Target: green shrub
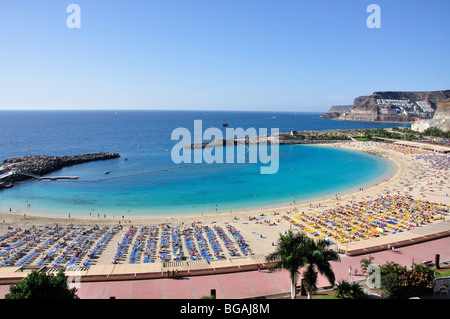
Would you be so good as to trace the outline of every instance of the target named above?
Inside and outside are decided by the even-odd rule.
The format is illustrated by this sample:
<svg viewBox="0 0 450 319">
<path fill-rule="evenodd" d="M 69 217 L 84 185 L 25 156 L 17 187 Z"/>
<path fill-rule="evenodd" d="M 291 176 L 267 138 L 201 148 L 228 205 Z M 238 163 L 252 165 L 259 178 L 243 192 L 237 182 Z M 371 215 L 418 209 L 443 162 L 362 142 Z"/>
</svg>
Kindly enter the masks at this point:
<svg viewBox="0 0 450 319">
<path fill-rule="evenodd" d="M 10 292 L 5 295 L 5 299 L 78 299 L 76 292 L 76 288 L 69 289 L 66 278 L 62 269 L 55 276 L 42 271 L 33 271 L 22 281 L 16 284 L 10 286 L 9 290 Z"/>
</svg>

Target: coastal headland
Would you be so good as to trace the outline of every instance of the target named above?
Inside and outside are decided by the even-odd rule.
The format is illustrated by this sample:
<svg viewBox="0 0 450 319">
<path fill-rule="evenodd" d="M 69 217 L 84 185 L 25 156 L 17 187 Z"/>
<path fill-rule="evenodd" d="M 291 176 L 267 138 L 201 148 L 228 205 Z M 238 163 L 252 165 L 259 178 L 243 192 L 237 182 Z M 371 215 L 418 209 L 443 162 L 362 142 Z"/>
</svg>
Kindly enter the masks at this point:
<svg viewBox="0 0 450 319">
<path fill-rule="evenodd" d="M 5 159 L 0 167 L 0 189 L 12 187 L 14 183 L 32 178 L 40 179 L 45 175 L 52 173 L 66 167 L 78 164 L 102 160 L 113 159 L 121 156 L 117 153 L 100 152 L 102 153 L 91 153 L 82 155 L 68 156 L 61 157 L 44 155 L 28 156 Z M 72 177 L 63 177 L 67 179 Z"/>
<path fill-rule="evenodd" d="M 348 121 L 383 122 L 390 122 L 394 123 L 403 122 L 413 122 L 423 120 L 432 119 L 439 103 L 450 98 L 450 90 L 443 90 L 439 91 L 433 91 L 397 92 L 391 91 L 375 92 L 369 96 L 360 96 L 354 99 L 353 105 L 334 106 L 325 114 L 320 118 Z"/>
</svg>

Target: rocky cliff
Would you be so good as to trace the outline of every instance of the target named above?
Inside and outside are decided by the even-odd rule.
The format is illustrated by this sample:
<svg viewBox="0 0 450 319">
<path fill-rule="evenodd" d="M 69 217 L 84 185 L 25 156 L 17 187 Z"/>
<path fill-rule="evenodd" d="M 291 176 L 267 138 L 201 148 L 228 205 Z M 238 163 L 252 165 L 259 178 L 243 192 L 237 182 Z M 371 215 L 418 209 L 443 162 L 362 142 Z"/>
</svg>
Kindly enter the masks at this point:
<svg viewBox="0 0 450 319">
<path fill-rule="evenodd" d="M 443 91 L 408 92 L 397 92 L 393 91 L 379 92 L 375 92 L 369 96 L 362 96 L 355 98 L 353 106 L 347 110 L 341 111 L 331 110 L 320 118 L 330 118 L 339 120 L 362 121 L 380 121 L 379 112 L 379 105 L 377 104 L 377 100 L 408 100 L 412 102 L 417 101 L 423 101 L 428 102 L 432 109 L 435 110 L 438 103 L 449 98 L 450 98 L 450 90 Z"/>
<path fill-rule="evenodd" d="M 360 100 L 359 102 L 355 101 L 353 107 L 345 111 L 341 112 L 337 118 L 338 120 L 361 121 L 376 121 L 378 115 L 376 102 L 374 98 L 368 97 L 370 98 Z"/>
<path fill-rule="evenodd" d="M 349 109 L 354 106 L 352 105 L 335 105 L 330 108 L 329 112 L 339 112 L 344 111 Z"/>
<path fill-rule="evenodd" d="M 331 119 L 338 118 L 341 113 L 342 112 L 347 110 L 353 107 L 353 105 L 335 105 L 337 106 L 332 106 L 328 112 L 321 116 L 320 117 L 320 118 Z"/>
<path fill-rule="evenodd" d="M 429 120 L 420 120 L 412 124 L 411 129 L 417 131 L 422 132 L 431 127 L 435 127 L 443 131 L 450 131 L 450 99 L 447 99 L 438 103 L 437 102 L 437 107 L 433 119 Z"/>
</svg>

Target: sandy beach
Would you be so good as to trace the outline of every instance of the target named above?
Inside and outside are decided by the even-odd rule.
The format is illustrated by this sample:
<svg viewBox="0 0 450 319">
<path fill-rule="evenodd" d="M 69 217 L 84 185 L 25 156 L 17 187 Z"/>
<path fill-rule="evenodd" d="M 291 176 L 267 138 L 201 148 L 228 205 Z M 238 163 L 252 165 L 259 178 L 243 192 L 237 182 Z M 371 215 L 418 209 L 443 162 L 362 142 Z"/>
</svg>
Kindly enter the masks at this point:
<svg viewBox="0 0 450 319">
<path fill-rule="evenodd" d="M 70 232 L 79 226 L 85 231 L 97 225 L 100 231 L 96 238 L 91 240 L 90 249 L 95 246 L 106 231 L 106 227 L 122 226 L 102 249 L 101 253 L 95 261 L 96 265 L 111 263 L 117 253 L 117 247 L 132 226 L 135 231 L 131 239 L 136 238 L 138 231 L 144 227 L 155 226 L 160 228 L 160 235 L 162 225 L 170 225 L 168 229 L 178 226 L 182 230 L 188 227 L 192 229 L 219 226 L 225 229 L 232 243 L 237 247 L 237 241 L 226 228 L 232 225 L 242 236 L 249 248 L 252 255 L 265 255 L 273 250 L 280 233 L 284 233 L 289 229 L 307 229 L 311 236 L 331 239 L 340 249 L 345 250 L 349 243 L 356 242 L 360 244 L 372 239 L 362 239 L 367 236 L 388 238 L 398 232 L 407 233 L 412 229 L 423 228 L 448 220 L 448 211 L 450 187 L 448 181 L 449 176 L 448 165 L 449 156 L 409 147 L 373 142 L 343 142 L 327 146 L 368 152 L 382 156 L 395 162 L 397 172 L 388 180 L 376 181 L 376 185 L 352 193 L 336 194 L 332 198 L 303 204 L 289 203 L 282 207 L 200 216 L 187 216 L 148 218 L 98 218 L 93 216 L 89 218 L 53 218 L 31 214 L 0 212 L 0 236 L 16 230 L 38 229 L 57 226 L 64 228 L 71 224 Z M 361 223 L 352 223 L 350 232 L 309 221 L 313 214 L 326 214 L 328 219 L 324 219 L 327 223 L 332 219 L 340 220 L 336 212 L 337 207 L 343 210 L 366 205 L 376 205 L 380 198 L 389 197 L 389 201 L 400 201 L 405 209 L 404 215 L 400 216 L 404 221 L 397 221 L 396 227 L 405 227 L 404 229 L 383 227 L 383 233 L 374 231 L 375 226 L 364 223 L 370 219 L 361 212 L 362 215 L 347 216 L 355 222 L 361 216 Z M 423 205 L 423 202 L 430 202 L 425 205 L 429 211 L 429 217 L 421 215 L 414 220 L 414 226 L 409 218 L 411 214 L 420 210 L 416 205 Z M 387 210 L 378 212 L 380 220 L 392 217 L 391 213 Z M 76 237 L 65 235 L 57 240 L 69 242 Z M 28 252 L 42 244 L 42 239 L 29 247 Z M 87 258 L 84 254 L 77 264 L 81 265 Z M 405 214 L 409 204 L 415 207 L 409 210 L 410 215 Z M 189 256 L 188 248 L 184 247 L 184 256 Z M 225 242 L 220 241 L 222 249 L 226 252 Z M 47 252 L 43 249 L 38 251 L 40 257 Z M 36 257 L 30 264 L 36 263 L 40 259 Z M 145 258 L 143 252 L 139 259 Z M 128 263 L 125 259 L 119 263 Z M 242 251 L 237 256 L 243 256 Z M 0 257 L 3 261 L 6 255 Z M 298 216 L 305 216 L 303 220 Z M 412 204 L 406 201 L 413 200 Z"/>
</svg>

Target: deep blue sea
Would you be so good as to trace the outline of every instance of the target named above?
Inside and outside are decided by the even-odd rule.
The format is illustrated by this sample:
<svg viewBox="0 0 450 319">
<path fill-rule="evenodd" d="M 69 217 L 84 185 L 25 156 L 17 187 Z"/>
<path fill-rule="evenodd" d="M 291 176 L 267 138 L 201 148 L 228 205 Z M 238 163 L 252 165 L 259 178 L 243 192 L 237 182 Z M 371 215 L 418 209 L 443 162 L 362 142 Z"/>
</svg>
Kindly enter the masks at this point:
<svg viewBox="0 0 450 319">
<path fill-rule="evenodd" d="M 226 135 L 222 124 L 226 118 L 230 128 L 266 128 L 270 134 L 270 128 L 277 128 L 281 133 L 293 130 L 320 130 L 354 128 L 392 127 L 393 124 L 336 121 L 318 118 L 322 113 L 192 111 L 0 111 L 0 159 L 29 155 L 73 155 L 98 152 L 117 152 L 122 156 L 118 159 L 87 163 L 66 168 L 51 175 L 80 176 L 78 181 L 27 181 L 0 192 L 0 210 L 27 213 L 64 216 L 80 216 L 99 215 L 116 216 L 195 215 L 235 211 L 249 210 L 253 208 L 287 205 L 291 202 L 305 202 L 313 198 L 332 197 L 338 193 L 342 194 L 366 184 L 377 182 L 392 173 L 392 165 L 387 161 L 372 155 L 321 146 L 283 145 L 279 146 L 279 168 L 276 174 L 266 175 L 260 173 L 261 163 L 222 163 L 187 165 L 174 163 L 171 156 L 171 150 L 181 139 L 171 140 L 173 129 L 186 128 L 194 136 L 194 120 L 202 120 L 203 129 L 218 128 Z M 242 154 L 252 152 L 247 147 Z M 235 154 L 239 153 L 239 147 L 234 147 Z"/>
</svg>

